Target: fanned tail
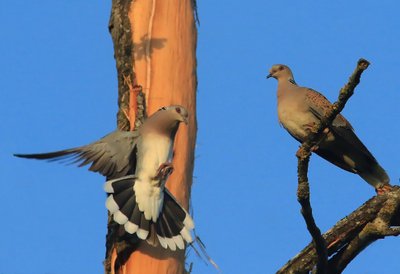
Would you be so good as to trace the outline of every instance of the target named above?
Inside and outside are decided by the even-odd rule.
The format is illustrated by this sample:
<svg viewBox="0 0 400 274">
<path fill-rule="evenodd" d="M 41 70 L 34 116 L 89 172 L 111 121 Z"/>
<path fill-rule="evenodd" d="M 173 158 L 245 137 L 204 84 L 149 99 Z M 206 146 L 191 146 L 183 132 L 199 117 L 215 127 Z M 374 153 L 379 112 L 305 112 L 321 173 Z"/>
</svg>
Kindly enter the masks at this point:
<svg viewBox="0 0 400 274">
<path fill-rule="evenodd" d="M 106 202 L 106 206 L 112 215 L 114 220 L 119 224 L 124 226 L 125 231 L 130 234 L 136 234 L 139 239 L 148 240 L 149 244 L 154 244 L 154 238 L 150 236 L 155 234 L 161 246 L 166 249 L 168 248 L 172 250 L 181 249 L 185 248 L 185 242 L 189 244 L 193 242 L 191 232 L 194 228 L 194 224 L 192 219 L 185 209 L 178 203 L 170 192 L 164 188 L 164 199 L 161 211 L 156 221 L 146 219 L 144 213 L 140 211 L 137 202 L 134 188 L 136 177 L 131 175 L 116 179 L 107 181 L 104 187 L 105 191 L 110 194 Z"/>
</svg>

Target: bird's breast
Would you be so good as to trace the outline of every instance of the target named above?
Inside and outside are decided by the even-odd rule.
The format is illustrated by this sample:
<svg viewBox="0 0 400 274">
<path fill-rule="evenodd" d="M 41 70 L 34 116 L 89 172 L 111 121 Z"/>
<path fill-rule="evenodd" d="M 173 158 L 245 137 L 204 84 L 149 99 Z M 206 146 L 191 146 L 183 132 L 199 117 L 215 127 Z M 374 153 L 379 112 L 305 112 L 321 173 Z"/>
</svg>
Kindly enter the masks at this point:
<svg viewBox="0 0 400 274">
<path fill-rule="evenodd" d="M 299 108 L 292 104 L 284 105 L 286 104 L 278 104 L 278 117 L 280 122 L 287 131 L 298 140 L 304 140 L 308 134 L 308 130 L 313 127 L 318 120 L 316 118 L 311 112 L 303 110 Z"/>
<path fill-rule="evenodd" d="M 138 161 L 136 173 L 137 176 L 143 178 L 154 178 L 157 174 L 160 165 L 169 161 L 172 155 L 172 140 L 168 136 L 156 134 L 148 134 L 143 137 L 142 143 L 138 149 Z"/>
</svg>

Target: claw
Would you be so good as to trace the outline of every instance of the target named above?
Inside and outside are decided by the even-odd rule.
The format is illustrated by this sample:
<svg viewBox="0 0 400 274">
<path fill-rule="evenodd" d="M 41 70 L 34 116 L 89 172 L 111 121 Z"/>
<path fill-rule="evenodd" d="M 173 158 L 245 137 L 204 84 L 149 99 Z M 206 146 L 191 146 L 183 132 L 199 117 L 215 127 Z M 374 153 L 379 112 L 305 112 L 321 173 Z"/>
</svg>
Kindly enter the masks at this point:
<svg viewBox="0 0 400 274">
<path fill-rule="evenodd" d="M 157 179 L 161 180 L 165 179 L 172 173 L 174 169 L 172 165 L 172 163 L 164 163 L 162 164 L 161 164 L 157 171 L 157 173 L 155 177 L 155 179 Z"/>
</svg>

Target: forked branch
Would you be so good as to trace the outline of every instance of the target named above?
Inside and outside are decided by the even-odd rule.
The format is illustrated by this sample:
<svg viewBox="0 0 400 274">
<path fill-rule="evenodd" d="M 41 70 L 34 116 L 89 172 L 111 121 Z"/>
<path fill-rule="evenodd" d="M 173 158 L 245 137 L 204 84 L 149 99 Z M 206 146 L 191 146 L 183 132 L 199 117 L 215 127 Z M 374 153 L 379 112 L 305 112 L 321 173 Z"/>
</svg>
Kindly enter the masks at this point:
<svg viewBox="0 0 400 274">
<path fill-rule="evenodd" d="M 340 90 L 338 99 L 327 111 L 325 115 L 321 120 L 311 131 L 305 142 L 301 146 L 297 152 L 296 155 L 298 159 L 298 189 L 297 194 L 298 200 L 301 206 L 301 211 L 313 240 L 317 256 L 316 273 L 327 273 L 328 269 L 328 256 L 325 239 L 322 236 L 320 231 L 313 218 L 312 209 L 310 202 L 310 192 L 308 178 L 308 165 L 312 150 L 312 148 L 322 141 L 326 134 L 325 129 L 330 126 L 337 115 L 341 112 L 349 98 L 354 94 L 354 90 L 360 81 L 360 77 L 364 70 L 368 68 L 369 62 L 364 59 L 360 59 L 355 70 L 349 79 L 348 83 Z"/>
</svg>

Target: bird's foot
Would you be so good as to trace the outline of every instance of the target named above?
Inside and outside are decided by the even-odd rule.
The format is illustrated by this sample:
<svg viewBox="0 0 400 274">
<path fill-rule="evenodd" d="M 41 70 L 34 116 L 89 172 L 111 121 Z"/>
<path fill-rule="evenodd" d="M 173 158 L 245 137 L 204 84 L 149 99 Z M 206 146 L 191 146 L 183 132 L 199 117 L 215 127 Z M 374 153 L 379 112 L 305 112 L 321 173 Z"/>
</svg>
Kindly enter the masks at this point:
<svg viewBox="0 0 400 274">
<path fill-rule="evenodd" d="M 158 180 L 166 179 L 174 170 L 172 163 L 167 162 L 162 164 L 161 164 L 157 171 L 157 173 L 155 177 L 155 179 L 160 179 Z"/>
<path fill-rule="evenodd" d="M 319 146 L 317 145 L 315 145 L 311 147 L 310 151 L 313 152 L 317 151 L 319 148 Z"/>
<path fill-rule="evenodd" d="M 386 184 L 382 186 L 375 189 L 375 190 L 377 194 L 378 195 L 382 195 L 386 193 L 391 191 L 393 188 L 390 184 Z"/>
<path fill-rule="evenodd" d="M 315 126 L 316 128 L 316 124 L 315 122 L 311 122 L 303 125 L 305 130 L 308 134 L 312 133 L 316 133 Z"/>
</svg>

